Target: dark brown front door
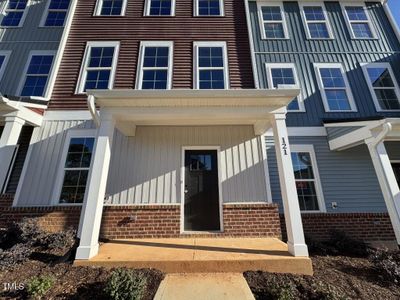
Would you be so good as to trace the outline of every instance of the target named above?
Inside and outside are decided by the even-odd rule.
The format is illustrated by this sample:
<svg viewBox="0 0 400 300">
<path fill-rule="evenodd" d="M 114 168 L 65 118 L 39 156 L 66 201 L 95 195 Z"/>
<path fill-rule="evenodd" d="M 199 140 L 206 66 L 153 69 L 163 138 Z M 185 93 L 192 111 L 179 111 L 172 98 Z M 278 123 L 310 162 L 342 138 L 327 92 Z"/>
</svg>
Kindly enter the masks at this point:
<svg viewBox="0 0 400 300">
<path fill-rule="evenodd" d="M 220 231 L 219 191 L 218 180 L 218 175 L 217 150 L 185 150 L 185 185 L 184 189 L 185 193 L 184 206 L 184 231 Z"/>
<path fill-rule="evenodd" d="M 395 175 L 397 182 L 400 188 L 400 163 L 392 163 L 392 165 Z"/>
</svg>

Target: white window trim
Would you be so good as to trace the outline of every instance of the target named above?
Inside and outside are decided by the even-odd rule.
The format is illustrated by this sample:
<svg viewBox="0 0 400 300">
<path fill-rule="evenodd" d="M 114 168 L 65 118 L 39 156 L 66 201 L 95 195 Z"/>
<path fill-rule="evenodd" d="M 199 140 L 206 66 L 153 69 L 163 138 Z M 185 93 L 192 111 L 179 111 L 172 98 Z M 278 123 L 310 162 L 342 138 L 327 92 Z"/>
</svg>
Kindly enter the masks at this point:
<svg viewBox="0 0 400 300">
<path fill-rule="evenodd" d="M 306 34 L 307 39 L 316 40 L 327 40 L 334 39 L 333 31 L 332 30 L 328 16 L 326 8 L 324 2 L 306 2 L 304 3 L 300 3 L 299 2 L 302 19 Z M 329 37 L 327 38 L 319 37 L 315 38 L 311 37 L 311 36 L 308 24 L 312 23 L 325 23 L 328 31 Z M 306 7 L 321 7 L 325 18 L 325 20 L 315 20 L 317 21 L 311 20 L 311 21 L 306 19 L 306 17 L 304 9 Z"/>
<path fill-rule="evenodd" d="M 374 102 L 375 107 L 378 113 L 379 112 L 396 112 L 400 111 L 400 109 L 395 109 L 391 110 L 383 109 L 380 107 L 379 102 L 376 96 L 374 88 L 371 83 L 370 80 L 367 69 L 371 67 L 372 68 L 387 68 L 394 83 L 394 89 L 398 99 L 400 102 L 400 87 L 391 67 L 390 63 L 386 62 L 381 62 L 383 63 L 361 63 L 361 65 L 366 82 L 367 80 L 368 87 L 369 89 Z"/>
<path fill-rule="evenodd" d="M 46 26 L 45 23 L 47 19 L 48 15 L 50 11 L 49 7 L 52 0 L 47 0 L 46 6 L 43 14 L 41 19 L 39 27 L 46 27 L 44 28 L 51 27 L 60 28 L 64 27 L 67 19 L 68 18 L 69 10 L 70 9 L 72 0 L 71 0 L 67 9 L 52 9 L 51 11 L 63 12 L 64 11 L 66 12 L 66 16 L 64 20 L 64 24 L 61 26 Z"/>
<path fill-rule="evenodd" d="M 220 14 L 218 15 L 199 15 L 199 6 L 198 4 L 199 0 L 194 0 L 194 10 L 193 15 L 196 17 L 223 17 L 225 16 L 224 5 L 224 0 L 219 0 L 220 12 Z"/>
<path fill-rule="evenodd" d="M 342 64 L 340 63 L 315 63 L 314 66 L 315 71 L 317 79 L 318 86 L 321 94 L 325 110 L 325 112 L 339 112 L 343 113 L 352 112 L 357 112 L 357 109 L 353 96 L 348 79 Z M 344 88 L 346 91 L 350 106 L 350 110 L 330 110 L 329 106 L 325 91 L 325 88 L 323 84 L 321 75 L 319 69 L 322 68 L 338 68 L 340 69 L 346 86 Z"/>
<path fill-rule="evenodd" d="M 143 76 L 143 69 L 144 51 L 146 47 L 168 47 L 169 49 L 168 66 L 167 89 L 168 90 L 172 88 L 173 63 L 173 53 L 174 49 L 172 41 L 141 41 L 140 45 L 139 60 L 138 69 L 136 78 L 136 89 L 141 89 Z M 163 68 L 156 67 L 155 68 L 151 68 L 149 69 L 153 69 L 158 70 Z"/>
<path fill-rule="evenodd" d="M 28 0 L 22 16 L 18 26 L 0 26 L 2 28 L 18 28 L 22 27 L 26 18 L 28 11 L 29 8 L 31 4 L 31 0 Z M 5 1 L 3 6 L 0 18 L 0 25 L 6 13 L 7 8 L 9 3 L 9 1 Z M 14 9 L 11 11 L 15 11 Z M 17 11 L 19 11 L 18 9 Z"/>
<path fill-rule="evenodd" d="M 226 42 L 219 42 L 211 41 L 209 42 L 195 42 L 193 43 L 194 47 L 194 69 L 193 67 L 194 72 L 193 76 L 194 76 L 193 80 L 194 84 L 194 89 L 199 89 L 199 70 L 200 72 L 199 63 L 199 59 L 198 51 L 199 47 L 221 47 L 223 48 L 224 78 L 224 82 L 225 88 L 223 89 L 230 89 L 229 70 L 228 59 L 227 46 Z M 204 68 L 207 69 L 214 69 L 212 68 Z M 219 68 L 214 68 L 217 69 L 221 69 Z"/>
<path fill-rule="evenodd" d="M 351 39 L 364 40 L 365 40 L 377 39 L 377 33 L 372 21 L 370 15 L 366 6 L 364 3 L 350 2 L 344 2 L 346 3 L 341 2 L 342 13 L 345 19 L 346 23 Z M 370 29 L 372 33 L 372 37 L 370 38 L 363 37 L 361 38 L 355 37 L 352 26 L 351 25 L 352 22 L 359 23 L 365 23 L 369 24 Z M 367 17 L 367 21 L 350 21 L 346 9 L 347 6 L 357 7 L 361 7 L 363 8 L 365 12 Z"/>
<path fill-rule="evenodd" d="M 289 39 L 289 35 L 288 30 L 283 3 L 284 2 L 258 2 L 257 0 L 257 8 L 260 27 L 261 36 L 263 40 L 282 40 Z M 282 38 L 270 38 L 266 37 L 266 35 L 264 27 L 264 23 L 282 23 L 284 32 L 284 37 Z M 263 7 L 274 7 L 279 5 L 282 18 L 282 21 L 264 21 L 263 17 L 262 8 Z"/>
<path fill-rule="evenodd" d="M 52 55 L 53 59 L 51 67 L 49 71 L 48 77 L 44 91 L 44 92 L 43 96 L 36 96 L 34 97 L 44 98 L 48 98 L 49 96 L 49 83 L 51 79 L 52 74 L 52 70 L 53 70 L 56 57 L 56 51 L 55 51 L 34 50 L 29 52 L 29 55 L 24 68 L 23 75 L 20 81 L 17 92 L 17 95 L 21 95 L 25 82 L 27 75 L 27 73 L 32 57 L 38 55 Z"/>
<path fill-rule="evenodd" d="M 293 71 L 295 83 L 294 85 L 283 85 L 283 87 L 285 87 L 296 88 L 301 89 L 299 80 L 295 64 L 293 63 L 266 63 L 265 65 L 266 69 L 268 88 L 271 89 L 275 89 L 273 86 L 273 82 L 272 71 L 270 70 L 277 68 L 291 68 Z M 298 95 L 297 98 L 299 106 L 299 110 L 288 110 L 288 112 L 304 112 L 306 111 L 304 105 L 304 103 L 302 95 Z M 280 86 L 278 86 L 279 90 Z"/>
<path fill-rule="evenodd" d="M 171 11 L 170 15 L 150 15 L 151 1 L 153 0 L 146 0 L 145 3 L 145 7 L 143 16 L 154 17 L 162 17 L 175 16 L 175 0 L 171 0 Z"/>
<path fill-rule="evenodd" d="M 120 15 L 101 15 L 101 11 L 103 6 L 103 0 L 97 0 L 96 6 L 95 9 L 93 16 L 106 17 L 118 17 L 125 16 L 127 3 L 127 0 L 123 0 L 122 8 L 121 11 Z"/>
<path fill-rule="evenodd" d="M 12 51 L 10 50 L 1 51 L 3 50 L 0 51 L 0 56 L 5 56 L 5 58 L 2 65 L 0 69 L 0 81 L 1 81 L 3 77 L 9 61 L 11 54 Z"/>
<path fill-rule="evenodd" d="M 70 143 L 72 138 L 95 138 L 94 144 L 89 171 L 88 174 L 88 178 L 89 180 L 92 169 L 92 165 L 95 153 L 96 137 L 96 129 L 78 129 L 74 130 L 70 129 L 67 132 L 63 147 L 61 158 L 58 165 L 57 170 L 55 182 L 52 197 L 52 205 L 65 206 L 80 206 L 84 203 L 59 203 L 65 172 L 65 168 L 64 168 L 67 156 Z M 88 181 L 87 183 L 86 190 L 85 195 L 87 191 Z"/>
<path fill-rule="evenodd" d="M 313 169 L 315 186 L 317 197 L 319 208 L 319 210 L 304 210 L 300 212 L 302 213 L 311 213 L 326 212 L 326 206 L 323 194 L 322 186 L 319 173 L 314 147 L 313 145 L 293 144 L 291 144 L 290 147 L 291 148 L 291 152 L 305 152 L 310 154 L 312 167 Z"/>
<path fill-rule="evenodd" d="M 108 89 L 113 89 L 114 81 L 116 73 L 118 59 L 120 43 L 119 41 L 104 41 L 98 42 L 88 41 L 86 47 L 85 52 L 81 66 L 80 73 L 78 80 L 77 88 L 76 89 L 75 94 L 85 94 L 84 89 L 85 84 L 87 75 L 87 66 L 89 61 L 90 51 L 92 47 L 115 47 L 113 60 L 111 68 L 110 77 L 108 87 Z"/>
</svg>

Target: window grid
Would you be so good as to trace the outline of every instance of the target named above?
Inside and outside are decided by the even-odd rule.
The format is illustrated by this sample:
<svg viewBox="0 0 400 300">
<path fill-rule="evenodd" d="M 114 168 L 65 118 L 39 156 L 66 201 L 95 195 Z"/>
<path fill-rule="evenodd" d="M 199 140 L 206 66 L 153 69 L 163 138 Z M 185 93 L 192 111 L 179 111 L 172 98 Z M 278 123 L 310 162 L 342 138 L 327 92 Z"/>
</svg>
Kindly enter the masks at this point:
<svg viewBox="0 0 400 300">
<path fill-rule="evenodd" d="M 70 2 L 70 0 L 51 0 L 51 1 L 48 8 L 47 16 L 45 21 L 44 26 L 60 27 L 64 26 L 64 24 L 67 14 Z"/>
<path fill-rule="evenodd" d="M 222 2 L 220 2 L 224 0 L 194 0 L 197 1 L 197 16 L 220 16 L 223 14 L 222 11 Z"/>
<path fill-rule="evenodd" d="M 150 16 L 172 16 L 173 6 L 172 0 L 148 0 L 149 2 L 149 6 L 147 15 Z"/>
<path fill-rule="evenodd" d="M 213 46 L 198 46 L 197 49 L 197 89 L 226 89 L 226 79 L 225 52 L 225 47 L 221 46 Z"/>
<path fill-rule="evenodd" d="M 263 39 L 283 39 L 287 38 L 287 32 L 286 25 L 283 12 L 283 6 L 275 5 L 268 6 L 261 6 L 260 11 L 261 15 L 262 27 Z"/>
<path fill-rule="evenodd" d="M 306 30 L 308 38 L 315 39 L 327 39 L 331 38 L 330 28 L 328 20 L 323 6 L 311 6 L 307 5 L 302 7 L 303 18 L 304 18 L 306 25 Z"/>
<path fill-rule="evenodd" d="M 28 5 L 28 0 L 9 0 L 6 7 L 4 11 L 4 15 L 2 19 L 1 26 L 6 27 L 17 27 L 21 25 L 21 21 L 24 17 L 25 11 Z"/>
<path fill-rule="evenodd" d="M 344 8 L 350 30 L 353 38 L 360 39 L 371 39 L 375 37 L 370 19 L 364 6 L 345 6 Z"/>
<path fill-rule="evenodd" d="M 22 86 L 21 96 L 34 96 L 43 97 L 44 95 L 51 69 L 54 57 L 53 55 L 32 55 L 26 73 L 23 88 Z"/>
<path fill-rule="evenodd" d="M 126 0 L 98 0 L 97 8 L 96 11 L 96 15 L 99 16 L 120 16 L 124 15 L 125 12 Z"/>
</svg>

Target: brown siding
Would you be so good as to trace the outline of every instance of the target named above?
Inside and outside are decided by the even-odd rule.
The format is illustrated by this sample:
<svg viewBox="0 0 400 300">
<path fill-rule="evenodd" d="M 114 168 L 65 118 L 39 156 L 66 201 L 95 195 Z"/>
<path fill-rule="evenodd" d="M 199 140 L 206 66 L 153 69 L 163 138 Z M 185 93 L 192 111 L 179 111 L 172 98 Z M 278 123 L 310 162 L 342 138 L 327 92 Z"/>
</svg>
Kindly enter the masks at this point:
<svg viewBox="0 0 400 300">
<path fill-rule="evenodd" d="M 114 84 L 115 89 L 129 89 L 134 88 L 136 76 L 136 68 L 140 41 L 153 40 L 165 40 L 174 42 L 174 56 L 173 89 L 192 89 L 193 67 L 192 57 L 193 51 L 193 41 L 226 41 L 228 49 L 230 88 L 254 88 L 244 5 L 243 0 L 225 0 L 225 17 L 193 17 L 193 0 L 181 0 L 176 2 L 176 17 L 143 17 L 144 0 L 138 1 L 128 1 L 126 15 L 122 17 L 93 17 L 96 0 L 79 1 L 55 86 L 49 109 L 86 109 L 85 95 L 74 95 L 85 47 L 87 41 L 120 41 L 121 45 L 120 49 L 116 76 Z"/>
</svg>

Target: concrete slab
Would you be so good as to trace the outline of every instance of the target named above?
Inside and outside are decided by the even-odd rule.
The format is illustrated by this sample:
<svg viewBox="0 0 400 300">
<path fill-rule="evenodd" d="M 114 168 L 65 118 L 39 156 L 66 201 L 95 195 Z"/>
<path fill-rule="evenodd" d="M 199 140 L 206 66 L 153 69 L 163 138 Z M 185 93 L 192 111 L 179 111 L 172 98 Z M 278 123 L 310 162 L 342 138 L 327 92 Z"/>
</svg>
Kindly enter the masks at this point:
<svg viewBox="0 0 400 300">
<path fill-rule="evenodd" d="M 155 296 L 154 300 L 223 300 L 232 300 L 236 299 L 245 300 L 255 300 L 248 285 L 242 274 L 238 273 L 217 273 L 203 274 L 168 274 L 161 284 Z"/>
</svg>

